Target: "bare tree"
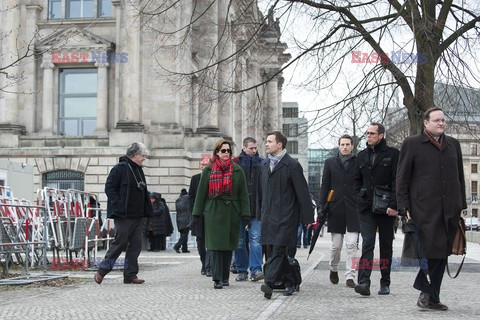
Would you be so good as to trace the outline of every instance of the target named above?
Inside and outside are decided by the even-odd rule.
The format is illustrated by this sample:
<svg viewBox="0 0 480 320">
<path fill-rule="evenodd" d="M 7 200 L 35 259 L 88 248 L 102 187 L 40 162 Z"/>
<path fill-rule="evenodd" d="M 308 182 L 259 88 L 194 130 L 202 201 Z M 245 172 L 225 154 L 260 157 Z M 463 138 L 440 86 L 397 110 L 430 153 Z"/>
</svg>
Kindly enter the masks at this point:
<svg viewBox="0 0 480 320">
<path fill-rule="evenodd" d="M 234 14 L 235 18 L 208 22 L 206 15 L 218 0 L 190 1 L 193 7 L 184 23 L 168 30 L 156 30 L 163 38 L 176 39 L 176 46 L 186 43 L 190 32 L 203 28 L 207 35 L 213 23 L 220 36 L 216 46 L 205 46 L 198 51 L 201 62 L 190 70 L 173 70 L 166 65 L 161 68 L 173 75 L 187 76 L 196 75 L 199 79 L 226 76 L 225 68 L 221 76 L 222 67 L 229 63 L 234 66 L 228 70 L 235 72 L 242 68 L 237 59 L 256 45 L 264 34 L 275 31 L 280 22 L 272 17 L 280 17 L 284 32 L 293 32 L 295 45 L 289 44 L 293 58 L 281 68 L 257 81 L 240 87 L 230 86 L 209 86 L 209 81 L 202 81 L 205 87 L 209 87 L 218 94 L 237 93 L 258 89 L 289 67 L 308 68 L 309 72 L 301 84 L 303 88 L 318 92 L 331 90 L 349 83 L 348 90 L 334 102 L 318 106 L 315 111 L 317 115 L 311 127 L 322 127 L 339 119 L 345 115 L 350 116 L 352 108 L 358 109 L 366 100 L 383 111 L 378 114 L 378 120 L 382 120 L 395 103 L 394 95 L 400 94 L 402 103 L 407 112 L 411 133 L 417 133 L 422 129 L 422 113 L 434 103 L 435 83 L 439 81 L 459 87 L 478 87 L 480 80 L 478 74 L 478 48 L 480 12 L 480 3 L 473 1 L 457 3 L 453 1 L 413 0 L 330 1 L 296 0 L 281 0 L 259 1 L 260 8 L 265 8 L 263 14 L 258 13 L 256 0 L 226 1 L 226 11 L 218 14 Z M 149 1 L 138 10 L 153 17 L 167 17 L 169 10 L 178 9 L 179 1 Z M 224 39 L 241 34 L 241 40 L 235 48 L 226 49 Z M 351 69 L 346 78 L 341 76 L 345 69 Z M 269 57 L 260 57 L 266 62 Z"/>
</svg>

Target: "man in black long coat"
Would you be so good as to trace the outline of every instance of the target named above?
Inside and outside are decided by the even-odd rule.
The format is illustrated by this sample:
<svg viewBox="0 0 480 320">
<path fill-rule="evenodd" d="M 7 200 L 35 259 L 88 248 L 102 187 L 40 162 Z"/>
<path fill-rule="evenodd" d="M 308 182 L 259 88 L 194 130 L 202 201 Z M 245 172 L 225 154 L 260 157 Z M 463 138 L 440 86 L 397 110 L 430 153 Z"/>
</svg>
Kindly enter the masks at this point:
<svg viewBox="0 0 480 320">
<path fill-rule="evenodd" d="M 440 303 L 439 294 L 447 259 L 450 254 L 457 229 L 461 211 L 467 208 L 462 155 L 459 142 L 455 139 L 444 134 L 445 126 L 445 117 L 443 111 L 439 108 L 429 108 L 424 115 L 424 129 L 422 133 L 405 139 L 400 154 L 397 177 L 397 201 L 402 213 L 408 210 L 418 229 L 418 238 L 428 262 L 428 268 L 431 279 L 431 285 L 429 285 L 424 273 L 420 269 L 413 287 L 421 291 L 417 306 L 422 309 L 448 310 L 447 306 Z"/>
<path fill-rule="evenodd" d="M 192 218 L 190 227 L 192 235 L 196 237 L 197 247 L 201 262 L 202 265 L 201 270 L 201 274 L 210 277 L 212 276 L 211 272 L 210 257 L 209 253 L 205 246 L 204 223 L 204 215 L 202 215 L 197 223 L 194 224 Z M 192 213 L 196 195 L 201 176 L 201 172 L 192 176 L 190 183 L 188 194 L 189 199 L 190 213 Z"/>
<path fill-rule="evenodd" d="M 390 293 L 390 277 L 392 260 L 395 216 L 398 214 L 395 193 L 396 172 L 398 160 L 399 150 L 388 146 L 384 138 L 385 129 L 382 124 L 373 122 L 369 126 L 367 132 L 367 148 L 358 153 L 358 166 L 354 180 L 354 188 L 362 238 L 362 255 L 358 264 L 358 283 L 355 287 L 355 292 L 364 295 L 370 295 L 370 276 L 374 266 L 373 261 L 376 235 L 378 227 L 380 250 L 380 261 L 378 265 L 381 275 L 379 295 L 386 295 Z M 375 186 L 382 186 L 390 188 L 392 192 L 392 197 L 385 213 L 375 213 L 372 209 L 372 202 Z"/>
<path fill-rule="evenodd" d="M 257 211 L 258 217 L 261 222 L 261 243 L 267 246 L 268 269 L 264 270 L 265 282 L 261 287 L 265 298 L 270 299 L 272 295 L 272 289 L 275 281 L 282 277 L 286 288 L 283 295 L 290 296 L 293 292 L 294 281 L 287 255 L 287 248 L 296 245 L 296 235 L 299 222 L 306 224 L 314 223 L 312 202 L 309 196 L 308 186 L 304 176 L 302 166 L 294 159 L 289 156 L 286 149 L 287 139 L 281 132 L 275 131 L 268 134 L 266 144 L 266 152 L 269 158 L 262 162 Z"/>
<path fill-rule="evenodd" d="M 357 167 L 357 161 L 356 156 L 352 153 L 353 149 L 353 140 L 351 136 L 347 135 L 343 135 L 338 139 L 339 153 L 335 156 L 325 160 L 319 199 L 320 214 L 325 214 L 324 210 L 330 190 L 334 190 L 333 198 L 329 204 L 328 217 L 328 230 L 331 234 L 332 242 L 330 256 L 330 281 L 334 284 L 339 283 L 338 272 L 338 266 L 340 261 L 343 242 L 345 238 L 347 252 L 345 277 L 347 287 L 355 288 L 355 269 L 352 265 L 352 259 L 356 256 L 358 234 L 360 229 L 358 215 L 356 210 L 353 189 L 353 180 Z"/>
</svg>

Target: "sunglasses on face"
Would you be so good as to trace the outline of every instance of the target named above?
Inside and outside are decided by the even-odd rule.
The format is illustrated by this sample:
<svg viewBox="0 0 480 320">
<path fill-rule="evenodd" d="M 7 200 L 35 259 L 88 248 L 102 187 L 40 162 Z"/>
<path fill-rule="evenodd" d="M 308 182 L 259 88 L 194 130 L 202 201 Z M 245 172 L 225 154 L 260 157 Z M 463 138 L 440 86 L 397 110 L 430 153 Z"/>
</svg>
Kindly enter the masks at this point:
<svg viewBox="0 0 480 320">
<path fill-rule="evenodd" d="M 219 151 L 222 153 L 226 153 L 230 154 L 231 153 L 231 149 L 220 149 Z"/>
</svg>

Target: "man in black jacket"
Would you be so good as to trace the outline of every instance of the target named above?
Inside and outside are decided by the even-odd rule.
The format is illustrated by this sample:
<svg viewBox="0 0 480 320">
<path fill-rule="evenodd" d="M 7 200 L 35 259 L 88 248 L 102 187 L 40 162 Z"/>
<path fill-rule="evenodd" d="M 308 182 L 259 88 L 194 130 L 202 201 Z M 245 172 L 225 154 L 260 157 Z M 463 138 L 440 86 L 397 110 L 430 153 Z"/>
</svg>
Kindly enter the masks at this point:
<svg viewBox="0 0 480 320">
<path fill-rule="evenodd" d="M 271 299 L 274 283 L 279 279 L 283 279 L 286 288 L 283 294 L 289 297 L 293 292 L 294 280 L 291 267 L 287 257 L 287 248 L 296 245 L 297 227 L 299 223 L 310 224 L 314 221 L 312 204 L 309 194 L 308 186 L 301 166 L 298 161 L 289 156 L 286 149 L 287 139 L 281 132 L 275 131 L 267 134 L 266 149 L 269 158 L 262 162 L 259 189 L 259 206 L 257 212 L 261 222 L 261 243 L 267 246 L 268 267 L 265 271 L 265 283 L 260 287 L 266 299 Z"/>
<path fill-rule="evenodd" d="M 235 251 L 235 262 L 238 273 L 235 281 L 244 281 L 248 280 L 248 267 L 250 270 L 250 276 L 253 281 L 257 281 L 264 278 L 262 271 L 262 246 L 260 242 L 260 223 L 256 216 L 256 204 L 257 188 L 259 180 L 260 166 L 263 159 L 259 157 L 257 150 L 257 142 L 253 137 L 248 137 L 243 140 L 243 146 L 242 151 L 237 160 L 237 162 L 241 167 L 245 173 L 250 203 L 250 208 L 251 216 L 250 223 L 251 225 L 248 231 L 245 230 L 245 226 L 242 221 L 240 225 L 240 234 L 238 247 Z M 248 235 L 248 243 L 249 251 L 247 249 L 246 232 Z"/>
<path fill-rule="evenodd" d="M 197 247 L 201 262 L 202 266 L 201 270 L 201 274 L 211 278 L 212 275 L 211 270 L 210 259 L 210 255 L 208 251 L 205 246 L 204 221 L 204 216 L 203 214 L 195 224 L 192 219 L 190 228 L 192 232 L 192 235 L 196 237 Z M 201 177 L 201 173 L 193 175 L 191 179 L 188 193 L 190 209 L 190 213 L 192 213 L 196 195 L 199 183 Z"/>
<path fill-rule="evenodd" d="M 399 150 L 388 146 L 384 138 L 385 129 L 382 124 L 373 122 L 369 126 L 367 132 L 367 148 L 358 153 L 358 166 L 354 180 L 354 187 L 357 209 L 359 214 L 360 230 L 363 239 L 362 250 L 362 255 L 358 263 L 358 283 L 355 287 L 355 291 L 362 295 L 370 295 L 370 276 L 373 268 L 380 268 L 381 275 L 379 295 L 386 295 L 390 293 L 390 275 L 393 250 L 392 246 L 394 236 L 393 229 L 395 217 L 398 213 L 395 195 L 396 174 Z M 375 213 L 372 208 L 372 202 L 375 186 L 383 186 L 391 189 L 391 200 L 385 212 Z M 380 254 L 380 261 L 374 264 L 373 262 L 375 242 L 377 227 L 379 232 Z"/>
<path fill-rule="evenodd" d="M 107 218 L 114 218 L 115 228 L 115 237 L 111 245 L 99 267 L 94 277 L 95 282 L 99 284 L 103 281 L 104 276 L 111 271 L 122 251 L 126 250 L 124 266 L 124 283 L 142 284 L 145 280 L 137 278 L 138 270 L 138 257 L 141 251 L 142 243 L 142 234 L 144 227 L 144 218 L 152 215 L 152 206 L 149 198 L 149 194 L 144 173 L 142 169 L 142 164 L 146 157 L 147 149 L 142 143 L 135 142 L 126 150 L 126 156 L 122 156 L 118 164 L 112 168 L 105 184 L 105 191 L 108 197 L 107 210 Z"/>
<path fill-rule="evenodd" d="M 338 139 L 339 152 L 337 156 L 325 160 L 320 193 L 319 207 L 321 216 L 325 214 L 324 210 L 330 190 L 334 190 L 333 199 L 329 205 L 328 216 L 328 230 L 331 234 L 331 238 L 332 242 L 330 254 L 330 281 L 334 284 L 339 283 L 338 270 L 344 238 L 345 238 L 347 255 L 346 260 L 346 273 L 345 271 L 346 285 L 354 289 L 355 268 L 352 267 L 352 260 L 355 256 L 357 251 L 357 245 L 358 233 L 360 229 L 358 215 L 356 210 L 353 189 L 353 180 L 357 167 L 357 161 L 356 156 L 352 153 L 354 145 L 352 136 L 344 135 Z"/>
</svg>

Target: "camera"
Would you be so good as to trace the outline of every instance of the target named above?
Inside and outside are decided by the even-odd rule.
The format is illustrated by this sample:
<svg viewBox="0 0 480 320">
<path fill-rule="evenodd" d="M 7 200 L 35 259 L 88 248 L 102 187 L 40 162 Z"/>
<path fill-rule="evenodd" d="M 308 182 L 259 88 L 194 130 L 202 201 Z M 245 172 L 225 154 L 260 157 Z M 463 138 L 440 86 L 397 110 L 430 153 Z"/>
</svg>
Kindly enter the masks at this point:
<svg viewBox="0 0 480 320">
<path fill-rule="evenodd" d="M 146 184 L 142 181 L 141 181 L 137 183 L 137 188 L 141 190 L 142 191 L 144 191 L 146 188 Z"/>
</svg>

